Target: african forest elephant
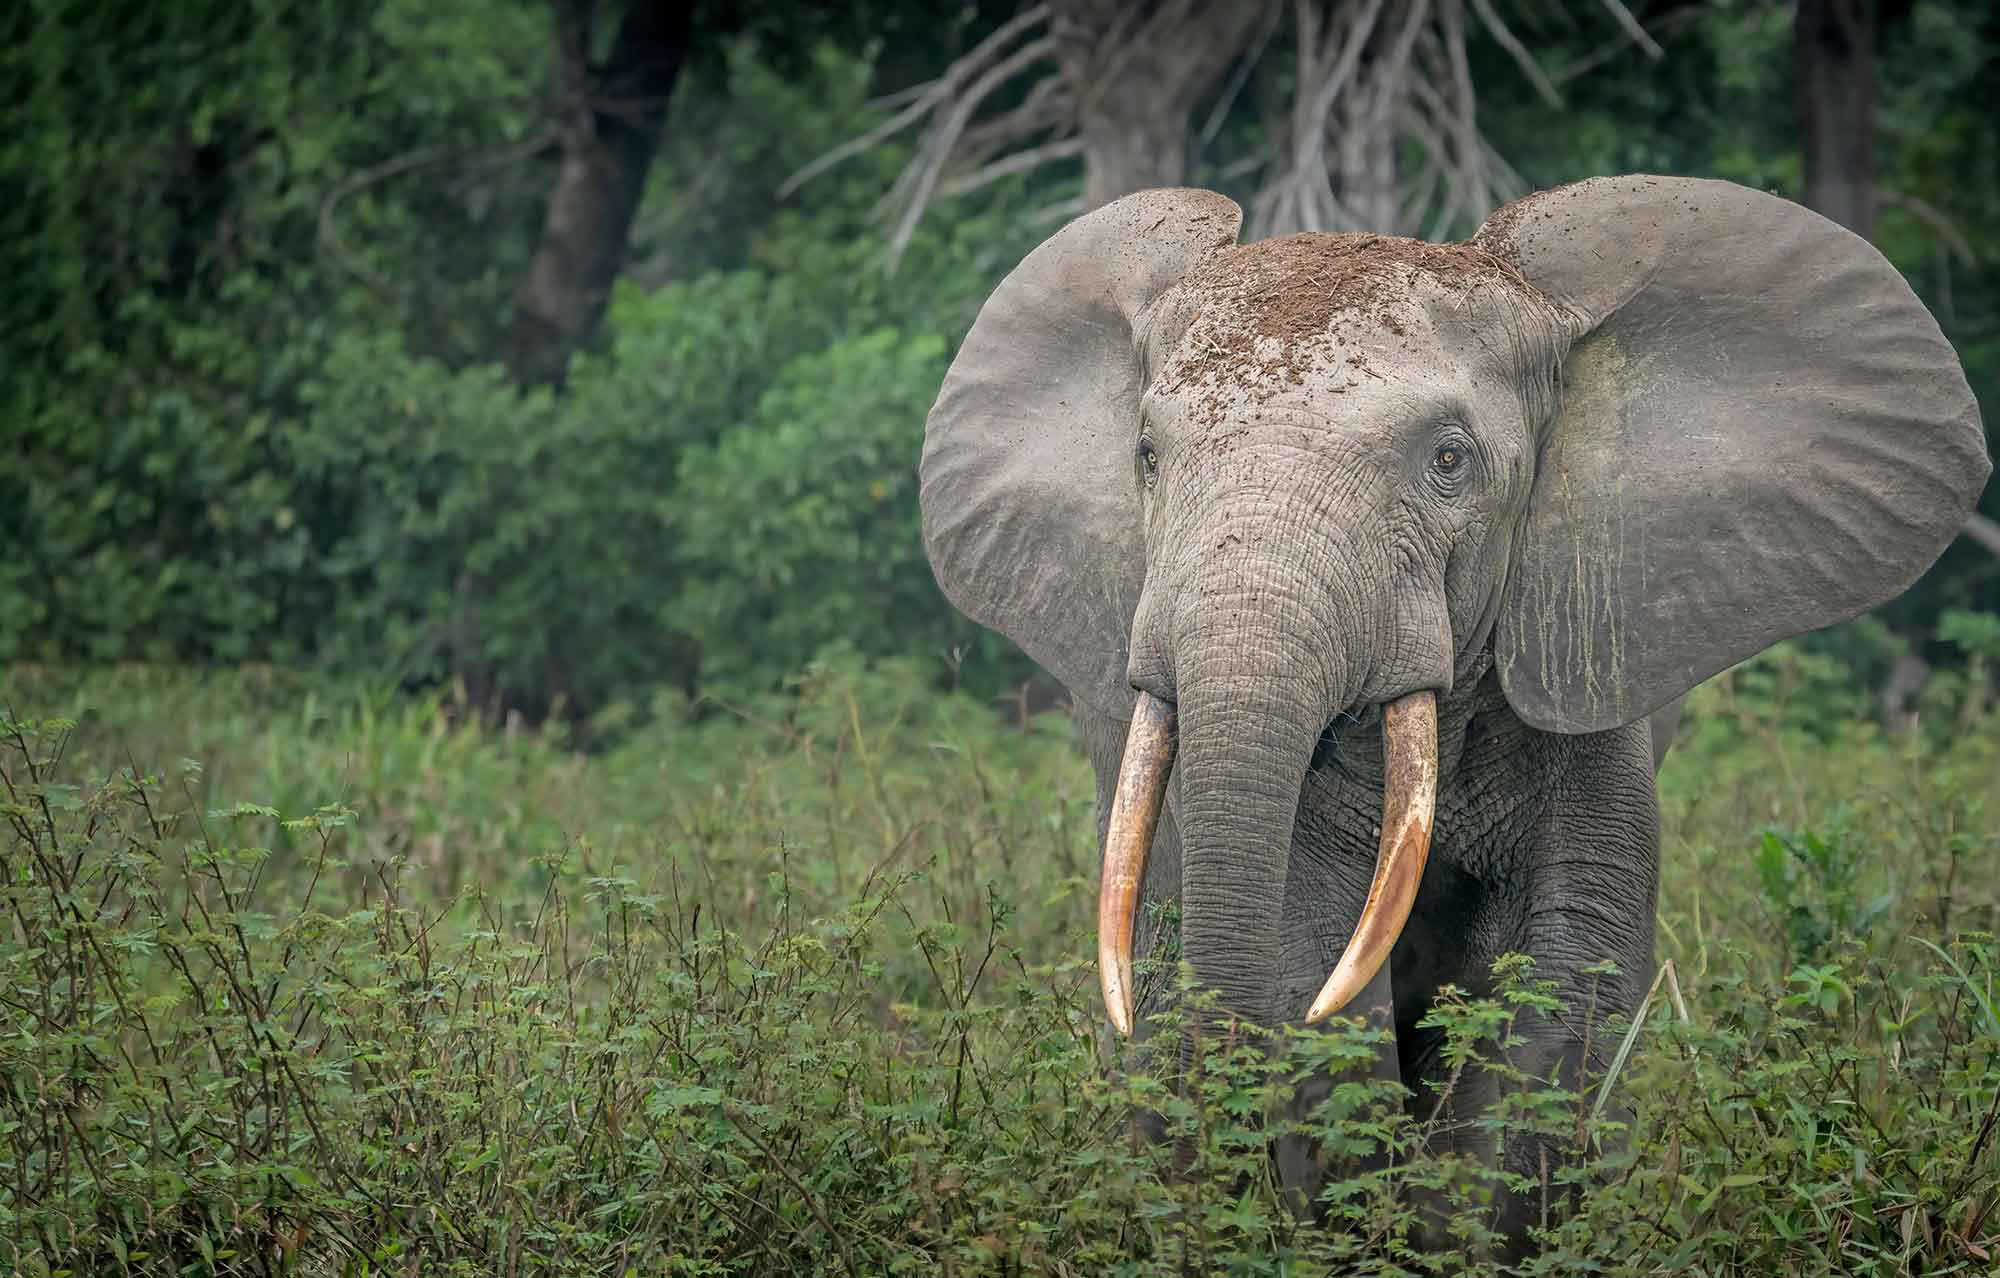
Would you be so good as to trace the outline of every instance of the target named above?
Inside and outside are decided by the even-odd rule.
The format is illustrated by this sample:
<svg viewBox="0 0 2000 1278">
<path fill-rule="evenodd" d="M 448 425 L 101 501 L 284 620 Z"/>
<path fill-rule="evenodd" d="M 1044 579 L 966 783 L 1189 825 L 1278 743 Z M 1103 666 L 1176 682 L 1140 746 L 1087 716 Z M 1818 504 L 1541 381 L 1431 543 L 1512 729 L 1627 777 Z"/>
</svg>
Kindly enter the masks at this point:
<svg viewBox="0 0 2000 1278">
<path fill-rule="evenodd" d="M 1071 690 L 1097 774 L 1101 834 L 1100 977 L 1111 1022 L 1132 1030 L 1131 951 L 1157 914 L 1139 905 L 1178 897 L 1181 951 L 1226 1012 L 1267 1026 L 1347 1010 L 1394 1023 L 1402 1082 L 1434 1076 L 1437 1045 L 1414 1027 L 1443 982 L 1480 991 L 1496 955 L 1518 951 L 1579 1000 L 1599 959 L 1624 972 L 1596 1006 L 1630 1015 L 1651 972 L 1659 839 L 1649 718 L 1701 680 L 1789 635 L 1841 621 L 1898 594 L 1934 561 L 1979 496 L 1990 468 L 1977 409 L 1952 348 L 1896 270 L 1864 241 L 1794 203 L 1725 182 L 1634 176 L 1584 181 L 1503 207 L 1470 241 L 1448 246 L 1374 235 L 1303 234 L 1239 245 L 1240 208 L 1221 194 L 1189 189 L 1143 191 L 1079 218 L 1032 252 L 985 303 L 930 412 L 921 466 L 924 539 L 938 581 L 960 609 L 1011 637 Z M 1581 1044 L 1556 1040 L 1529 1067 L 1575 1079 Z"/>
</svg>

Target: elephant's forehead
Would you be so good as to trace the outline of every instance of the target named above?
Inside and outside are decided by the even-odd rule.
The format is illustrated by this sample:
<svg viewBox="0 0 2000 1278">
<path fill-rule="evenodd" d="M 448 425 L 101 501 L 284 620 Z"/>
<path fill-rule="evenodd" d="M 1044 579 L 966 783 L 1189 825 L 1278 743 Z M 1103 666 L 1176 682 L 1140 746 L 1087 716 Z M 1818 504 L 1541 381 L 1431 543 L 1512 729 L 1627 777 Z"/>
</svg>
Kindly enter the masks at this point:
<svg viewBox="0 0 2000 1278">
<path fill-rule="evenodd" d="M 1379 394 L 1407 397 L 1428 388 L 1442 392 L 1485 343 L 1464 339 L 1496 324 L 1517 328 L 1524 314 L 1546 311 L 1547 305 L 1507 262 L 1472 246 L 1434 244 L 1385 236 L 1305 234 L 1262 241 L 1222 253 L 1189 282 L 1189 322 L 1150 390 L 1197 426 L 1239 422 L 1263 408 L 1311 404 L 1313 413 L 1345 416 Z"/>
<path fill-rule="evenodd" d="M 1202 359 L 1183 350 L 1162 371 L 1151 388 L 1151 398 L 1190 411 L 1208 404 L 1237 416 L 1267 404 L 1274 406 L 1326 396 L 1370 397 L 1370 387 L 1406 382 L 1420 373 L 1431 378 L 1448 377 L 1455 361 L 1435 344 L 1424 340 L 1422 355 L 1413 358 L 1412 330 L 1423 322 L 1415 316 L 1402 335 L 1368 332 L 1322 335 L 1289 341 L 1251 334 L 1234 344 L 1227 359 Z M 1190 333 L 1189 343 L 1198 347 L 1205 338 Z"/>
<path fill-rule="evenodd" d="M 1326 430 L 1392 429 L 1398 421 L 1435 407 L 1463 402 L 1472 387 L 1472 376 L 1448 351 L 1420 360 L 1385 354 L 1377 344 L 1320 338 L 1283 352 L 1271 351 L 1272 339 L 1259 339 L 1255 356 L 1244 363 L 1188 380 L 1160 379 L 1147 396 L 1147 415 L 1179 436 L 1192 438 L 1230 436 L 1267 427 L 1288 438 L 1301 428 L 1311 436 Z"/>
<path fill-rule="evenodd" d="M 1430 315 L 1413 303 L 1397 303 L 1405 310 L 1396 326 L 1335 319 L 1326 332 L 1287 338 L 1247 330 L 1203 331 L 1196 324 L 1147 391 L 1147 415 L 1196 434 L 1236 429 L 1266 421 L 1295 424 L 1365 422 L 1387 406 L 1400 412 L 1423 400 L 1462 400 L 1477 375 L 1468 361 L 1480 352 L 1443 338 Z"/>
</svg>

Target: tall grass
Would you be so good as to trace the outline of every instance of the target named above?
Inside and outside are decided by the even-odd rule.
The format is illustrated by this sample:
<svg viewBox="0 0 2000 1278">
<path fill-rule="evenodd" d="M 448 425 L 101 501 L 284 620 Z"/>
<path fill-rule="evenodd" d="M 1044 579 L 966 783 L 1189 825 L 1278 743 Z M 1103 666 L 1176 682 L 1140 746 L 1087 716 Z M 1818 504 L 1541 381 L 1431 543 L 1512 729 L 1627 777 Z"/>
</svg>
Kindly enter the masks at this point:
<svg viewBox="0 0 2000 1278">
<path fill-rule="evenodd" d="M 1935 739 L 1889 740 L 1862 721 L 1803 712 L 1780 655 L 1701 691 L 1662 785 L 1667 838 L 1659 955 L 1674 965 L 1639 1025 L 1601 1028 L 1616 1073 L 1568 1089 L 1506 1072 L 1504 1044 L 1559 1010 L 1525 964 L 1507 963 L 1493 999 L 1447 996 L 1433 1014 L 1458 1058 L 1504 1072 L 1502 1104 L 1469 1118 L 1386 1087 L 1345 1087 L 1296 1123 L 1283 1104 L 1309 1071 L 1363 1059 L 1378 1046 L 1360 1029 L 1210 1039 L 1180 1077 L 1104 1038 L 1088 956 L 1094 863 L 1091 779 L 1058 716 L 1015 727 L 984 705 L 927 692 L 911 670 L 821 669 L 791 698 L 696 716 L 664 702 L 614 749 L 584 756 L 552 733 L 462 723 L 448 703 L 321 687 L 280 672 L 12 671 L 0 686 L 0 1223 L 0 1264 L 24 1274 L 1493 1273 L 1490 1203 L 1498 1175 L 1433 1153 L 1438 1122 L 1479 1121 L 1507 1141 L 1547 1137 L 1559 1156 L 1520 1187 L 1545 1208 L 1544 1248 L 1527 1273 L 1988 1273 L 2000 1268 L 2000 1030 L 1995 1004 L 2000 723 L 1983 711 Z M 1295 1129 L 1316 1136 L 1334 1159 L 1321 1228 L 1297 1225 L 1272 1176 L 1266 1141 Z M 1455 1216 L 1451 1233 L 1417 1236 L 1418 1189 Z M 1138 1140 L 1129 1117 L 1145 1110 L 1168 1127 L 1167 1141 Z"/>
</svg>

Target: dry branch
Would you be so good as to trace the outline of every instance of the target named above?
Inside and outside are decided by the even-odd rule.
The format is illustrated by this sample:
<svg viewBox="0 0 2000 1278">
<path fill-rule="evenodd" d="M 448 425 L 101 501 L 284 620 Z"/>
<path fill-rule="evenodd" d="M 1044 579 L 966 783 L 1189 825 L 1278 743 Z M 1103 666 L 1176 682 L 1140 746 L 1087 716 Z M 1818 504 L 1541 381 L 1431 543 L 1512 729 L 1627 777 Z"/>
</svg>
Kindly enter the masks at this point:
<svg viewBox="0 0 2000 1278">
<path fill-rule="evenodd" d="M 1929 227 L 1937 236 L 1940 243 L 1964 266 L 1971 267 L 1977 264 L 1977 255 L 1970 241 L 1953 221 L 1934 206 L 1920 198 L 1882 188 L 1877 192 L 1876 201 L 1879 207 L 1896 208 L 1911 215 Z"/>
<path fill-rule="evenodd" d="M 1082 154 L 1083 144 L 1082 138 L 1070 137 L 1046 143 L 1026 151 L 1017 152 L 974 171 L 941 182 L 936 193 L 939 198 L 952 198 L 969 193 L 1003 177 L 1033 169 L 1045 163 Z"/>
<path fill-rule="evenodd" d="M 2000 523 L 1974 511 L 1968 516 L 1962 532 L 1995 556 L 2000 558 Z"/>
<path fill-rule="evenodd" d="M 1524 0 L 1268 0 L 1217 5 L 1211 0 L 1051 0 L 1026 8 L 982 40 L 938 78 L 877 101 L 888 118 L 802 167 L 779 188 L 784 197 L 841 162 L 922 126 L 915 151 L 874 210 L 891 225 L 885 260 L 893 269 L 931 202 L 962 196 L 1004 178 L 1083 157 L 1088 206 L 1142 185 L 1181 181 L 1182 159 L 1167 122 L 1187 117 L 1183 144 L 1212 146 L 1251 85 L 1278 55 L 1293 60 L 1293 86 L 1262 154 L 1223 158 L 1216 175 L 1263 171 L 1265 181 L 1247 202 L 1252 237 L 1298 230 L 1370 230 L 1441 237 L 1467 226 L 1528 186 L 1481 133 L 1467 40 L 1483 34 L 1507 53 L 1545 103 L 1561 105 L 1560 83 L 1634 45 L 1653 59 L 1663 51 L 1621 0 L 1541 11 Z M 1609 16 L 1607 46 L 1581 63 L 1551 75 L 1533 46 L 1550 17 L 1573 31 L 1594 9 Z M 1177 152 L 1151 165 L 1132 162 L 1130 153 L 1150 147 Z M 1398 153 L 1406 143 L 1421 157 L 1412 176 L 1398 172 Z M 986 112 L 1009 89 L 1012 105 Z"/>
<path fill-rule="evenodd" d="M 1021 34 L 1049 18 L 1047 5 L 1033 5 L 1011 19 L 949 67 L 943 77 L 883 100 L 884 107 L 896 104 L 906 96 L 914 99 L 908 107 L 870 131 L 830 150 L 788 177 L 778 190 L 779 198 L 785 198 L 815 177 L 843 161 L 878 145 L 955 99 L 957 89 L 977 75 Z"/>
<path fill-rule="evenodd" d="M 890 263 L 899 260 L 928 204 L 941 172 L 952 157 L 954 147 L 972 116 L 989 95 L 1033 63 L 1053 53 L 1055 45 L 1054 37 L 1042 37 L 1023 46 L 980 76 L 929 133 L 916 165 L 917 176 L 900 218 L 890 238 L 886 255 Z"/>
<path fill-rule="evenodd" d="M 1513 59 L 1550 107 L 1560 109 L 1563 105 L 1561 94 L 1531 53 L 1514 34 L 1487 0 L 1470 0 L 1475 13 L 1500 45 Z"/>
</svg>

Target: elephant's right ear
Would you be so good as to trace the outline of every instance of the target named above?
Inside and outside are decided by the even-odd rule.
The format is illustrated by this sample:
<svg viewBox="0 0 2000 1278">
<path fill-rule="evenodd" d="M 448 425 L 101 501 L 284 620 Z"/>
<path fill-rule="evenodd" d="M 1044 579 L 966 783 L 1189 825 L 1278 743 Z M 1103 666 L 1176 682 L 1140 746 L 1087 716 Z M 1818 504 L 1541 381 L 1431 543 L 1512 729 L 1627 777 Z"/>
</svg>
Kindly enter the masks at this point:
<svg viewBox="0 0 2000 1278">
<path fill-rule="evenodd" d="M 1121 721 L 1131 713 L 1126 647 L 1144 570 L 1135 459 L 1148 341 L 1172 340 L 1156 330 L 1185 322 L 1158 303 L 1209 257 L 1235 245 L 1242 210 L 1225 196 L 1195 189 L 1159 189 L 1131 195 L 1075 220 L 1032 252 L 991 294 L 954 361 L 928 420 L 921 467 L 922 522 L 927 553 L 943 592 L 968 616 L 1009 636 L 1080 699 Z"/>
</svg>

